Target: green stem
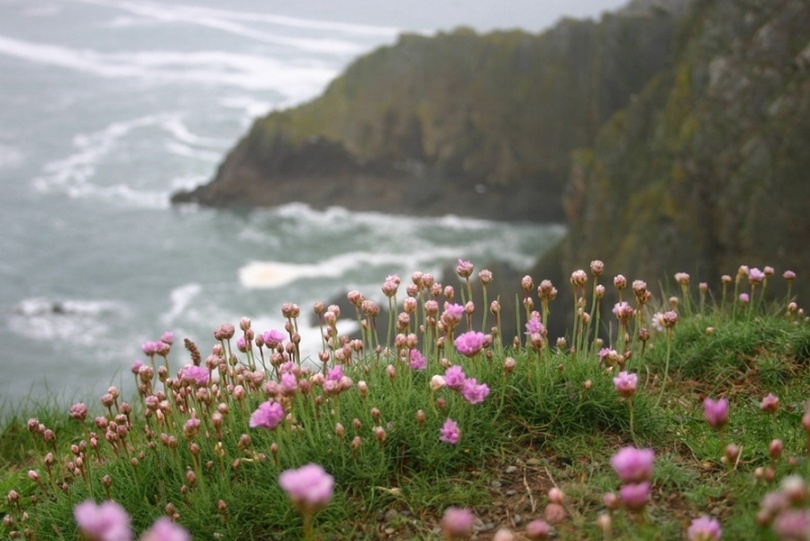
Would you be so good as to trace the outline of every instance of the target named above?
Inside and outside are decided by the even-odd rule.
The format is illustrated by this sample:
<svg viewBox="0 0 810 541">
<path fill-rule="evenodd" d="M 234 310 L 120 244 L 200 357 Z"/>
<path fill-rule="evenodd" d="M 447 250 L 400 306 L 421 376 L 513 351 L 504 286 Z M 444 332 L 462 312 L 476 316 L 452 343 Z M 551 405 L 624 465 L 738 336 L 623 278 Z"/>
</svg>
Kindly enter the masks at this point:
<svg viewBox="0 0 810 541">
<path fill-rule="evenodd" d="M 672 328 L 667 329 L 667 346 L 664 375 L 662 380 L 660 393 L 656 401 L 655 406 L 657 407 L 659 406 L 663 396 L 668 375 L 671 354 Z"/>
</svg>

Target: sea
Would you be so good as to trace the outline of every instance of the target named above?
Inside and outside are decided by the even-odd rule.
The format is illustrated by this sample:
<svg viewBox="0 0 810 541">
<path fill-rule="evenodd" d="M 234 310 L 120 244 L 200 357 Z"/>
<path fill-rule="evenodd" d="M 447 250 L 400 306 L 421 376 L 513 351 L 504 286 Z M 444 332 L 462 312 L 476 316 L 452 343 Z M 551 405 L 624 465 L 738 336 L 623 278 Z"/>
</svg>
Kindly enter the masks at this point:
<svg viewBox="0 0 810 541">
<path fill-rule="evenodd" d="M 283 327 L 280 304 L 293 301 L 307 315 L 316 301 L 327 301 L 352 288 L 382 302 L 381 283 L 394 272 L 406 280 L 415 270 L 437 274 L 460 258 L 479 264 L 496 258 L 525 269 L 564 233 L 562 225 L 508 224 L 450 216 L 418 218 L 332 208 L 316 211 L 300 203 L 246 212 L 169 205 L 170 193 L 210 181 L 222 159 L 258 116 L 314 99 L 352 60 L 378 47 L 393 44 L 401 32 L 434 33 L 464 24 L 485 31 L 498 27 L 525 27 L 536 32 L 555 22 L 568 2 L 462 2 L 268 1 L 0 0 L 0 367 L 0 415 L 45 403 L 81 401 L 94 405 L 110 384 L 134 395 L 131 363 L 144 357 L 140 346 L 170 330 L 177 340 L 170 359 L 174 370 L 190 361 L 181 343 L 187 336 L 206 354 L 214 343 L 213 330 L 222 323 L 250 317 L 257 332 Z M 303 326 L 304 352 L 314 355 L 320 345 L 317 329 Z M 591 13 L 621 2 L 606 0 L 589 7 Z M 342 330 L 351 331 L 351 316 Z"/>
</svg>

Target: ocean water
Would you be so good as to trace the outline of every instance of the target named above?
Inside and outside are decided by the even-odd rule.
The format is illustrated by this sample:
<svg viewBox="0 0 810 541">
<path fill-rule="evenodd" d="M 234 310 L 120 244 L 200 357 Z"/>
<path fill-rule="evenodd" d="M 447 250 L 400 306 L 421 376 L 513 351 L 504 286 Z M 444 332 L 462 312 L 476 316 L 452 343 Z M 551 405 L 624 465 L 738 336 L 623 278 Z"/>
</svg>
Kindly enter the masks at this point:
<svg viewBox="0 0 810 541">
<path fill-rule="evenodd" d="M 234 2 L 226 9 L 213 0 L 189 0 L 189 5 L 165 1 L 115 0 L 0 0 L 0 254 L 0 402 L 13 409 L 27 397 L 93 401 L 112 383 L 132 392 L 131 362 L 142 357 L 139 345 L 168 331 L 194 340 L 205 354 L 213 344 L 213 328 L 249 316 L 258 332 L 282 326 L 280 303 L 295 302 L 307 313 L 313 304 L 353 287 L 378 300 L 382 281 L 390 273 L 434 272 L 462 257 L 479 263 L 495 258 L 526 267 L 564 232 L 561 226 L 494 223 L 451 216 L 423 219 L 332 209 L 318 212 L 299 204 L 241 213 L 168 205 L 170 193 L 208 181 L 225 154 L 256 117 L 274 108 L 288 107 L 316 96 L 352 59 L 382 44 L 393 43 L 402 30 L 430 31 L 487 16 L 474 10 L 461 16 L 453 2 L 430 13 L 427 8 L 393 13 L 363 9 L 363 2 L 349 2 L 357 14 L 335 11 L 333 2 Z M 308 329 L 303 336 L 314 352 L 319 344 L 317 330 Z M 188 360 L 180 344 L 171 358 L 176 369 Z"/>
</svg>

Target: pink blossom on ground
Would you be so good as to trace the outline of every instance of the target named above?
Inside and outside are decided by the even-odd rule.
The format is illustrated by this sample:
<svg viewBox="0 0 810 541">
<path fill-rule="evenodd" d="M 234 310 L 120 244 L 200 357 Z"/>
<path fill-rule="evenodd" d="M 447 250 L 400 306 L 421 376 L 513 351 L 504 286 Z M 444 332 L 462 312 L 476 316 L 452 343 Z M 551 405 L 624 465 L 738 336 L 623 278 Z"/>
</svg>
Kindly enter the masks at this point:
<svg viewBox="0 0 810 541">
<path fill-rule="evenodd" d="M 634 395 L 636 391 L 638 378 L 636 374 L 625 372 L 627 371 L 623 371 L 613 378 L 614 386 L 619 395 L 623 397 L 628 398 Z"/>
<path fill-rule="evenodd" d="M 272 401 L 266 401 L 260 405 L 252 414 L 249 421 L 250 428 L 260 428 L 275 429 L 282 421 L 285 413 L 283 407 L 278 402 Z"/>
<path fill-rule="evenodd" d="M 455 445 L 459 441 L 460 437 L 460 431 L 457 422 L 449 418 L 445 422 L 443 426 L 440 430 L 440 435 L 439 440 L 450 444 Z"/>
<path fill-rule="evenodd" d="M 91 499 L 74 506 L 74 517 L 82 534 L 94 541 L 129 541 L 133 538 L 130 526 L 130 517 L 121 505 L 113 501 L 106 501 L 97 506 Z"/>
<path fill-rule="evenodd" d="M 637 483 L 650 479 L 652 475 L 654 457 L 655 455 L 653 449 L 638 449 L 630 445 L 619 450 L 611 459 L 611 465 L 623 483 Z"/>
<path fill-rule="evenodd" d="M 447 387 L 457 390 L 461 390 L 466 380 L 466 376 L 463 371 L 462 367 L 457 364 L 446 369 L 444 376 L 444 379 Z"/>
<path fill-rule="evenodd" d="M 479 353 L 484 346 L 486 339 L 484 333 L 476 331 L 470 331 L 460 335 L 455 339 L 454 344 L 457 350 L 465 356 L 471 357 Z"/>
<path fill-rule="evenodd" d="M 551 526 L 542 519 L 535 519 L 527 524 L 526 529 L 526 534 L 529 539 L 534 540 L 544 540 L 550 538 L 552 531 Z"/>
<path fill-rule="evenodd" d="M 161 517 L 153 524 L 151 528 L 144 533 L 139 541 L 191 541 L 191 537 L 188 531 L 172 522 L 168 517 Z"/>
<path fill-rule="evenodd" d="M 475 519 L 473 512 L 469 509 L 465 508 L 448 507 L 445 511 L 441 520 L 441 526 L 442 530 L 450 539 L 468 536 L 472 533 L 473 526 Z"/>
<path fill-rule="evenodd" d="M 760 409 L 764 412 L 772 414 L 775 414 L 778 409 L 780 402 L 779 398 L 770 393 L 765 397 L 763 398 L 760 404 Z"/>
<path fill-rule="evenodd" d="M 703 403 L 704 409 L 704 418 L 709 425 L 713 428 L 718 429 L 722 428 L 729 421 L 729 408 L 728 399 L 722 398 L 716 401 L 708 397 L 705 398 Z"/>
<path fill-rule="evenodd" d="M 484 383 L 478 384 L 476 378 L 467 378 L 462 386 L 461 393 L 468 402 L 472 404 L 477 404 L 483 402 L 490 392 L 488 385 Z"/>
<path fill-rule="evenodd" d="M 651 484 L 646 481 L 641 483 L 629 483 L 622 486 L 619 491 L 619 497 L 623 505 L 628 509 L 632 511 L 640 511 L 645 507 L 649 500 L 651 488 Z"/>
<path fill-rule="evenodd" d="M 719 523 L 716 519 L 704 515 L 700 517 L 693 519 L 687 531 L 687 537 L 688 541 L 719 541 L 722 535 L 722 530 Z"/>
<path fill-rule="evenodd" d="M 295 506 L 305 513 L 312 513 L 324 507 L 329 503 L 333 496 L 334 478 L 324 470 L 322 466 L 310 463 L 297 469 L 286 470 L 279 475 L 279 484 L 288 495 Z"/>
<path fill-rule="evenodd" d="M 772 525 L 773 530 L 777 535 L 780 540 L 789 541 L 803 541 L 810 537 L 810 509 L 788 509 L 780 512 L 775 519 Z"/>
<path fill-rule="evenodd" d="M 419 371 L 424 370 L 427 366 L 427 358 L 423 355 L 416 349 L 412 349 L 409 354 L 410 360 L 410 365 L 411 369 Z"/>
</svg>

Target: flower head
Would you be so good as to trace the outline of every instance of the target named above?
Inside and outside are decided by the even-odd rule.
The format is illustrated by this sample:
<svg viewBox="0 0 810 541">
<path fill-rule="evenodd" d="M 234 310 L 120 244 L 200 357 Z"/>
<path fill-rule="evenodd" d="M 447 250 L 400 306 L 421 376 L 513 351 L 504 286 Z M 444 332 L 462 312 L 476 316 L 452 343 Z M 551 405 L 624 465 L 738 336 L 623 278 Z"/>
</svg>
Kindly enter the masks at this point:
<svg viewBox="0 0 810 541">
<path fill-rule="evenodd" d="M 424 370 L 427 366 L 427 358 L 423 355 L 416 349 L 412 349 L 409 356 L 410 358 L 410 365 L 411 369 L 419 371 Z"/>
<path fill-rule="evenodd" d="M 729 421 L 729 407 L 728 400 L 724 398 L 715 401 L 708 397 L 703 401 L 704 411 L 704 418 L 709 425 L 713 428 L 718 429 L 722 428 Z"/>
<path fill-rule="evenodd" d="M 687 537 L 688 541 L 719 541 L 722 535 L 722 530 L 719 523 L 716 519 L 704 515 L 700 517 L 693 519 L 687 531 Z"/>
<path fill-rule="evenodd" d="M 454 344 L 457 350 L 466 356 L 471 357 L 479 353 L 484 346 L 487 337 L 481 332 L 471 331 L 460 335 L 455 339 Z"/>
<path fill-rule="evenodd" d="M 160 518 L 153 524 L 151 528 L 144 533 L 139 541 L 191 541 L 191 537 L 188 531 L 176 524 L 169 518 L 164 516 Z"/>
<path fill-rule="evenodd" d="M 654 457 L 655 455 L 653 449 L 638 449 L 630 445 L 619 450 L 611 459 L 611 464 L 616 473 L 623 483 L 637 483 L 650 479 L 652 475 Z"/>
<path fill-rule="evenodd" d="M 181 379 L 186 382 L 192 383 L 201 386 L 207 385 L 209 378 L 209 371 L 207 368 L 191 364 L 184 367 L 181 371 Z"/>
<path fill-rule="evenodd" d="M 636 374 L 625 372 L 627 371 L 622 371 L 615 377 L 613 379 L 615 390 L 623 397 L 628 398 L 634 395 L 636 391 L 638 378 Z"/>
<path fill-rule="evenodd" d="M 288 495 L 295 506 L 305 513 L 313 513 L 326 506 L 332 498 L 333 494 L 334 478 L 319 465 L 310 463 L 297 469 L 286 470 L 279 475 L 279 484 Z"/>
<path fill-rule="evenodd" d="M 629 483 L 622 486 L 619 491 L 619 498 L 626 508 L 632 511 L 641 511 L 646 505 L 649 500 L 651 489 L 651 484 L 647 481 L 639 483 Z"/>
<path fill-rule="evenodd" d="M 454 445 L 459 441 L 461 434 L 457 422 L 449 418 L 448 417 L 440 431 L 440 436 L 438 440 Z"/>
<path fill-rule="evenodd" d="M 274 429 L 280 424 L 283 419 L 285 413 L 283 408 L 280 403 L 273 401 L 266 401 L 260 405 L 252 414 L 249 421 L 249 426 L 252 428 L 262 427 L 260 428 Z"/>
<path fill-rule="evenodd" d="M 531 317 L 525 325 L 526 330 L 525 335 L 531 335 L 536 333 L 541 335 L 545 334 L 545 328 L 542 323 L 538 312 L 535 311 L 531 313 Z"/>
<path fill-rule="evenodd" d="M 130 517 L 121 505 L 113 501 L 106 501 L 98 506 L 91 499 L 74 506 L 74 517 L 83 535 L 93 541 L 132 541 L 132 532 L 130 528 Z"/>
<path fill-rule="evenodd" d="M 441 520 L 441 529 L 449 539 L 465 537 L 471 534 L 475 518 L 471 510 L 466 508 L 448 507 L 445 511 Z"/>
<path fill-rule="evenodd" d="M 454 365 L 447 368 L 444 375 L 444 380 L 447 387 L 457 390 L 461 390 L 466 380 L 466 376 L 463 371 L 462 367 L 458 365 Z"/>
<path fill-rule="evenodd" d="M 262 337 L 266 346 L 271 349 L 275 349 L 278 345 L 282 344 L 285 338 L 285 333 L 279 330 L 270 330 L 263 333 Z"/>
<path fill-rule="evenodd" d="M 466 260 L 458 259 L 456 270 L 458 275 L 463 278 L 469 278 L 472 274 L 474 270 L 474 266 L 471 262 Z"/>
<path fill-rule="evenodd" d="M 765 397 L 763 398 L 760 404 L 760 409 L 764 412 L 772 414 L 775 414 L 778 409 L 780 402 L 779 398 L 770 393 Z"/>
<path fill-rule="evenodd" d="M 468 402 L 472 404 L 477 404 L 483 402 L 490 392 L 488 385 L 484 383 L 478 384 L 476 378 L 467 378 L 464 383 L 461 389 L 461 393 Z"/>
</svg>

